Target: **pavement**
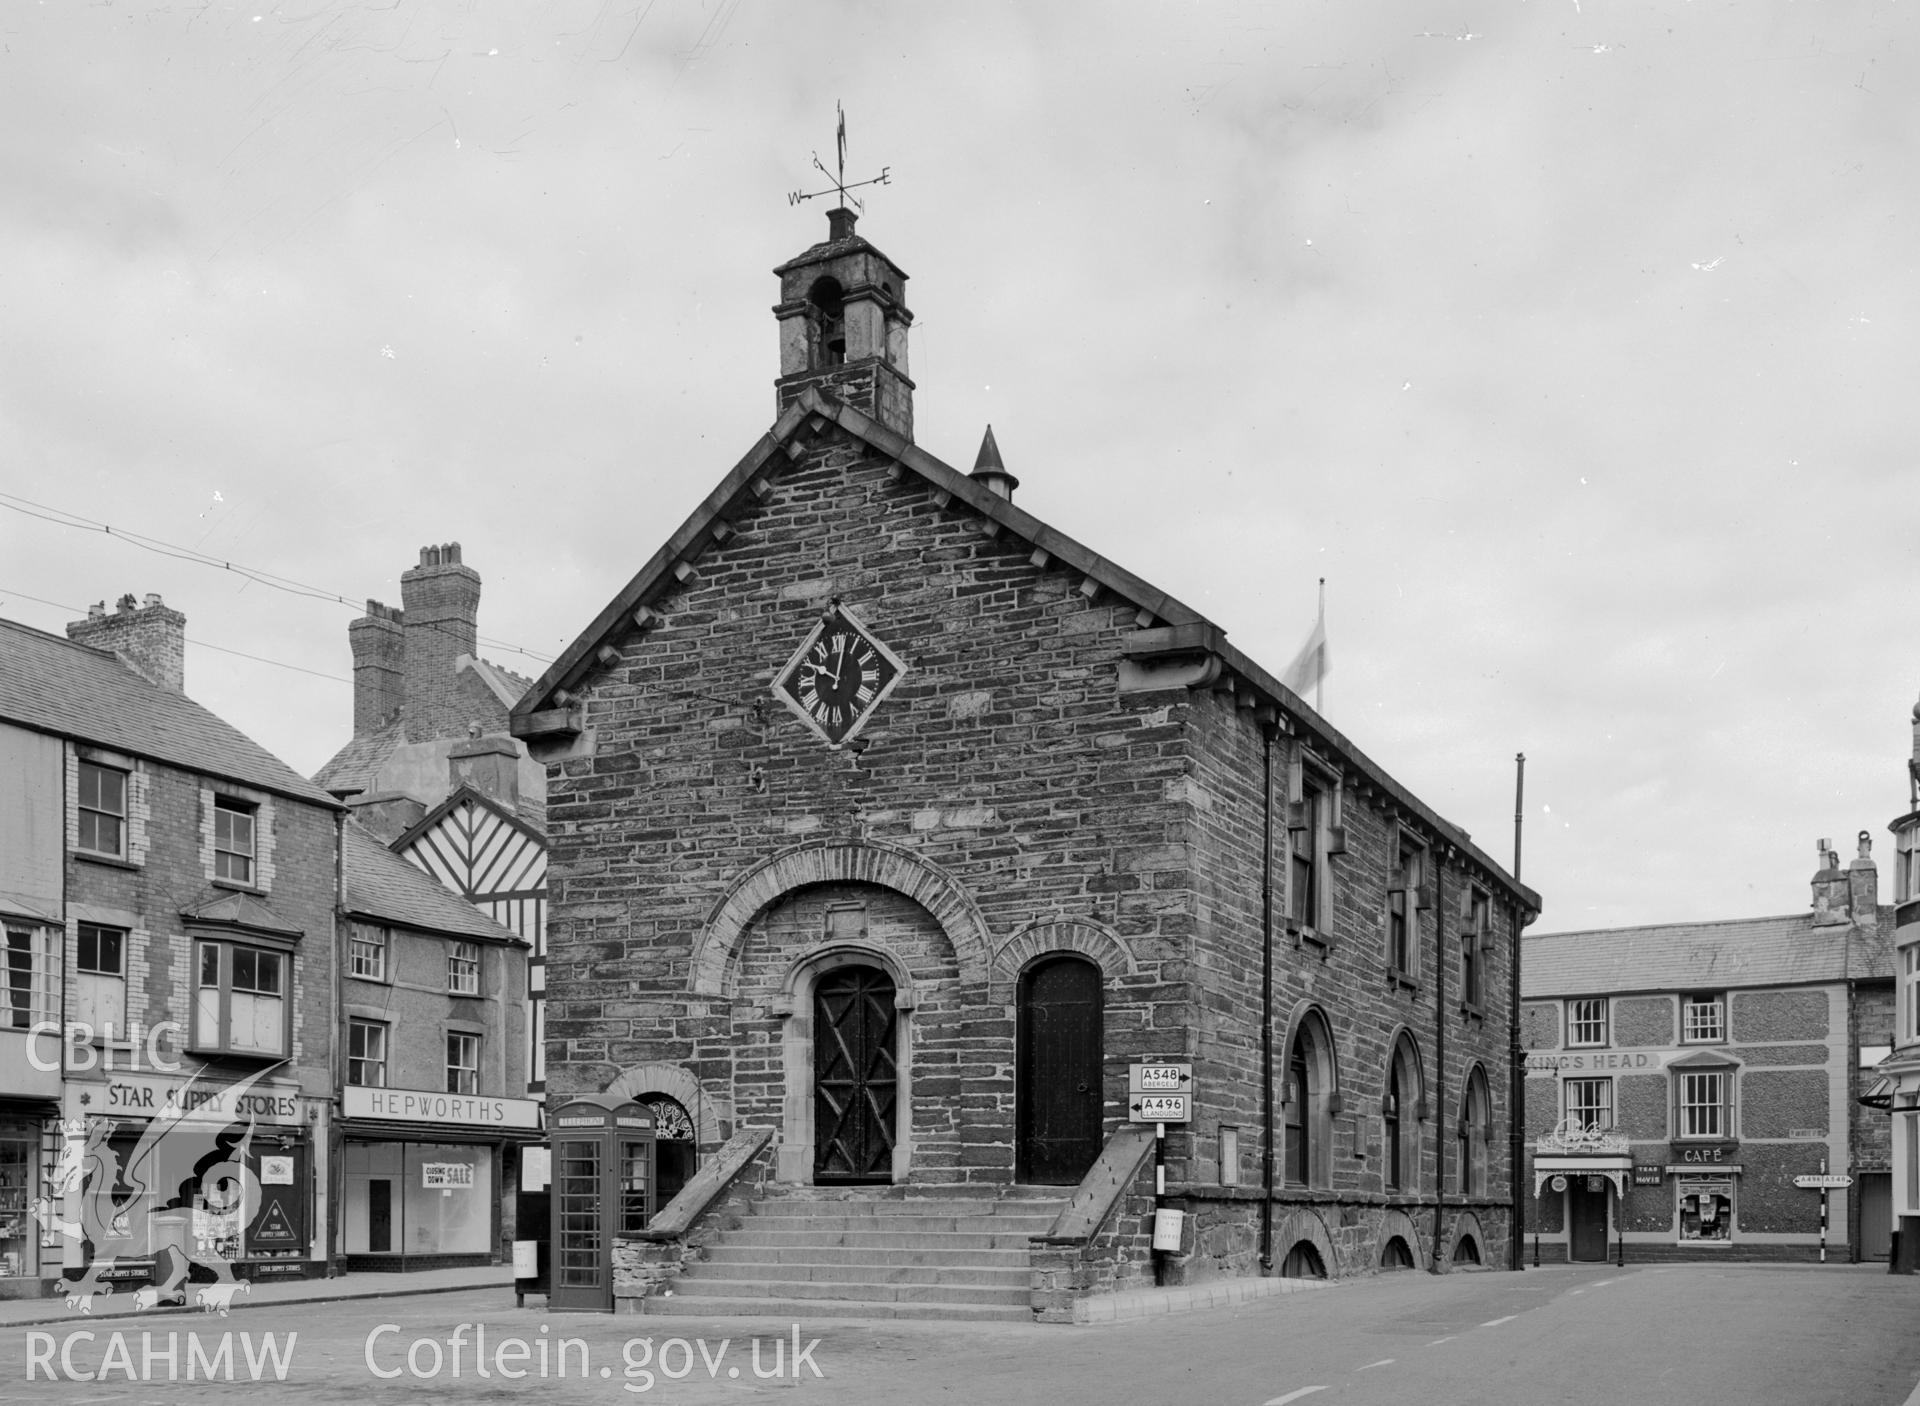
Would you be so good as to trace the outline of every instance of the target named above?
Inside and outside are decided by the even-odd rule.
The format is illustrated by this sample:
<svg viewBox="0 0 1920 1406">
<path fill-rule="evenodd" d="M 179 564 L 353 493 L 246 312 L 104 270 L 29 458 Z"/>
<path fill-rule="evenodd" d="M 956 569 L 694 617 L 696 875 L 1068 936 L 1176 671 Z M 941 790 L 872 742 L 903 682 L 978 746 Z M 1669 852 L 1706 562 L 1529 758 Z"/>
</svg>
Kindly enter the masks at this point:
<svg viewBox="0 0 1920 1406">
<path fill-rule="evenodd" d="M 269 1280 L 247 1285 L 232 1296 L 232 1309 L 328 1303 L 353 1300 L 392 1298 L 498 1288 L 504 1307 L 513 1306 L 511 1265 L 486 1266 L 390 1273 L 355 1273 L 328 1279 Z M 0 1300 L 0 1329 L 72 1322 L 82 1317 L 80 1310 L 67 1307 L 62 1296 L 45 1298 Z M 141 1311 L 135 1307 L 136 1284 L 121 1287 L 111 1294 L 95 1296 L 87 1317 L 94 1319 L 193 1313 L 205 1315 L 199 1306 L 162 1306 Z"/>
</svg>

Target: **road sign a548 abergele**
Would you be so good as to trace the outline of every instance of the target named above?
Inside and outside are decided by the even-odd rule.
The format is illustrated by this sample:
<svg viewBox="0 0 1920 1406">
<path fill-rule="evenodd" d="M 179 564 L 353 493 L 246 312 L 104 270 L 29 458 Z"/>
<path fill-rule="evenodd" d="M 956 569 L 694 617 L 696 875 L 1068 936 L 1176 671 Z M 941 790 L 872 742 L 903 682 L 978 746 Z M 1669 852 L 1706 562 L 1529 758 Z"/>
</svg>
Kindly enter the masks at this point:
<svg viewBox="0 0 1920 1406">
<path fill-rule="evenodd" d="M 1188 1123 L 1191 1118 L 1192 1067 L 1190 1063 L 1156 1061 L 1131 1064 L 1129 1068 L 1129 1120 L 1135 1123 Z"/>
<path fill-rule="evenodd" d="M 1807 1189 L 1844 1189 L 1852 1185 L 1853 1178 L 1848 1174 L 1804 1174 L 1795 1176 L 1793 1180 L 1796 1187 Z"/>
</svg>

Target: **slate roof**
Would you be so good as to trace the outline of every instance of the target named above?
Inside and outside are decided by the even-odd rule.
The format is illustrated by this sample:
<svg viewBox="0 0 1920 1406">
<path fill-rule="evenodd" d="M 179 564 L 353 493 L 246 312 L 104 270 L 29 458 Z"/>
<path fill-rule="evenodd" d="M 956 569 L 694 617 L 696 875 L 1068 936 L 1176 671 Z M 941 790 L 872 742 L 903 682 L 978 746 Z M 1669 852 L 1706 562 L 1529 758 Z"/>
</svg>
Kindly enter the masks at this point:
<svg viewBox="0 0 1920 1406">
<path fill-rule="evenodd" d="M 1459 846 L 1494 880 L 1536 913 L 1542 906 L 1538 895 L 1513 879 L 1500 864 L 1473 844 L 1465 831 L 1445 820 L 1385 772 L 1276 678 L 1226 642 L 1226 631 L 1197 611 L 1033 516 L 859 411 L 809 389 L 796 399 L 671 537 L 512 707 L 511 732 L 520 739 L 543 734 L 566 709 L 556 695 L 575 687 L 598 666 L 598 650 L 634 628 L 649 602 L 676 580 L 674 573 L 726 537 L 725 520 L 748 496 L 766 493 L 765 478 L 790 455 L 799 456 L 807 436 L 831 423 L 892 460 L 898 474 L 916 476 L 948 502 L 988 519 L 1014 538 L 1138 607 L 1143 628 L 1137 632 L 1144 653 L 1202 648 L 1213 653 L 1263 701 L 1274 704 L 1297 723 L 1299 732 L 1324 744 L 1407 811 Z"/>
<path fill-rule="evenodd" d="M 1814 984 L 1846 980 L 1852 925 L 1843 923 L 1815 928 L 1810 911 L 1782 916 L 1559 933 L 1524 937 L 1521 961 L 1522 994 L 1527 998 Z"/>
<path fill-rule="evenodd" d="M 358 822 L 351 820 L 344 826 L 347 909 L 356 916 L 435 933 L 527 946 L 524 940 L 443 887 L 437 880 L 390 850 Z"/>
<path fill-rule="evenodd" d="M 374 782 L 394 748 L 404 737 L 404 721 L 397 720 L 384 728 L 369 734 L 352 738 L 315 774 L 314 782 L 328 792 L 349 793 L 366 793 L 374 790 Z"/>
<path fill-rule="evenodd" d="M 0 718 L 36 730 L 115 750 L 329 808 L 339 808 L 337 801 L 228 723 L 184 695 L 150 682 L 111 654 L 7 620 L 0 620 Z"/>
</svg>

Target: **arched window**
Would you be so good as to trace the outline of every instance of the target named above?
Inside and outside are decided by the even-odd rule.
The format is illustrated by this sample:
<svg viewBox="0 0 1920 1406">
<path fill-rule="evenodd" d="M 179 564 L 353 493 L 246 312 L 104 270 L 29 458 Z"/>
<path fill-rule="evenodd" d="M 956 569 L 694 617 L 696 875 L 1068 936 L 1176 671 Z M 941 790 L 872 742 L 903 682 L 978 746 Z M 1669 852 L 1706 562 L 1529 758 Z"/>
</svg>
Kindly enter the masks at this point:
<svg viewBox="0 0 1920 1406">
<path fill-rule="evenodd" d="M 1332 1116 L 1337 1107 L 1337 1083 L 1332 1040 L 1325 1021 L 1318 1011 L 1310 1011 L 1301 1018 L 1288 1047 L 1282 1082 L 1283 1119 L 1283 1165 L 1286 1182 L 1300 1186 L 1326 1186 L 1331 1184 L 1332 1156 Z"/>
<path fill-rule="evenodd" d="M 1327 1279 L 1326 1266 L 1317 1248 L 1311 1241 L 1301 1240 L 1291 1247 L 1284 1258 L 1280 1271 L 1280 1278 Z"/>
<path fill-rule="evenodd" d="M 846 354 L 846 343 L 844 313 L 844 294 L 841 285 L 834 278 L 822 278 L 815 283 L 809 293 L 810 367 L 817 369 L 843 365 Z"/>
<path fill-rule="evenodd" d="M 1380 1260 L 1380 1267 L 1384 1270 L 1409 1270 L 1417 1267 L 1412 1253 L 1405 1240 L 1399 1236 L 1393 1236 L 1388 1239 L 1383 1247 Z"/>
<path fill-rule="evenodd" d="M 1425 1117 L 1423 1084 L 1417 1051 L 1410 1038 L 1404 1035 L 1397 1041 L 1388 1070 L 1382 1108 L 1383 1118 L 1382 1172 L 1385 1187 L 1390 1191 L 1411 1190 L 1418 1186 L 1421 1144 L 1418 1123 Z"/>
<path fill-rule="evenodd" d="M 1487 1193 L 1489 1144 L 1491 1140 L 1491 1102 L 1488 1084 L 1483 1069 L 1476 1065 L 1469 1073 L 1462 1097 L 1461 1115 L 1457 1132 L 1457 1189 L 1466 1195 L 1483 1196 Z"/>
<path fill-rule="evenodd" d="M 663 1093 L 641 1095 L 638 1101 L 653 1111 L 656 1131 L 656 1210 L 664 1208 L 693 1174 L 698 1159 L 694 1124 L 686 1108 L 677 1099 Z"/>
</svg>

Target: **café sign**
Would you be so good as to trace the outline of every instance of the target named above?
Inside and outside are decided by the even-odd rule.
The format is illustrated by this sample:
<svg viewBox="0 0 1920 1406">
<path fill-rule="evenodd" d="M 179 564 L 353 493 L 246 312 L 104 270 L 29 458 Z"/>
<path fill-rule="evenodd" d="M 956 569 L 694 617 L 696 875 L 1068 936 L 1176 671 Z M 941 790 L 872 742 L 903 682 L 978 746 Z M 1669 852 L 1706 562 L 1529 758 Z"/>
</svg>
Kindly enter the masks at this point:
<svg viewBox="0 0 1920 1406">
<path fill-rule="evenodd" d="M 1535 1142 L 1536 1154 L 1559 1156 L 1627 1156 L 1631 1150 L 1626 1136 L 1609 1133 L 1597 1127 L 1590 1127 L 1579 1117 L 1571 1116 L 1561 1121 L 1552 1131 Z"/>
</svg>

